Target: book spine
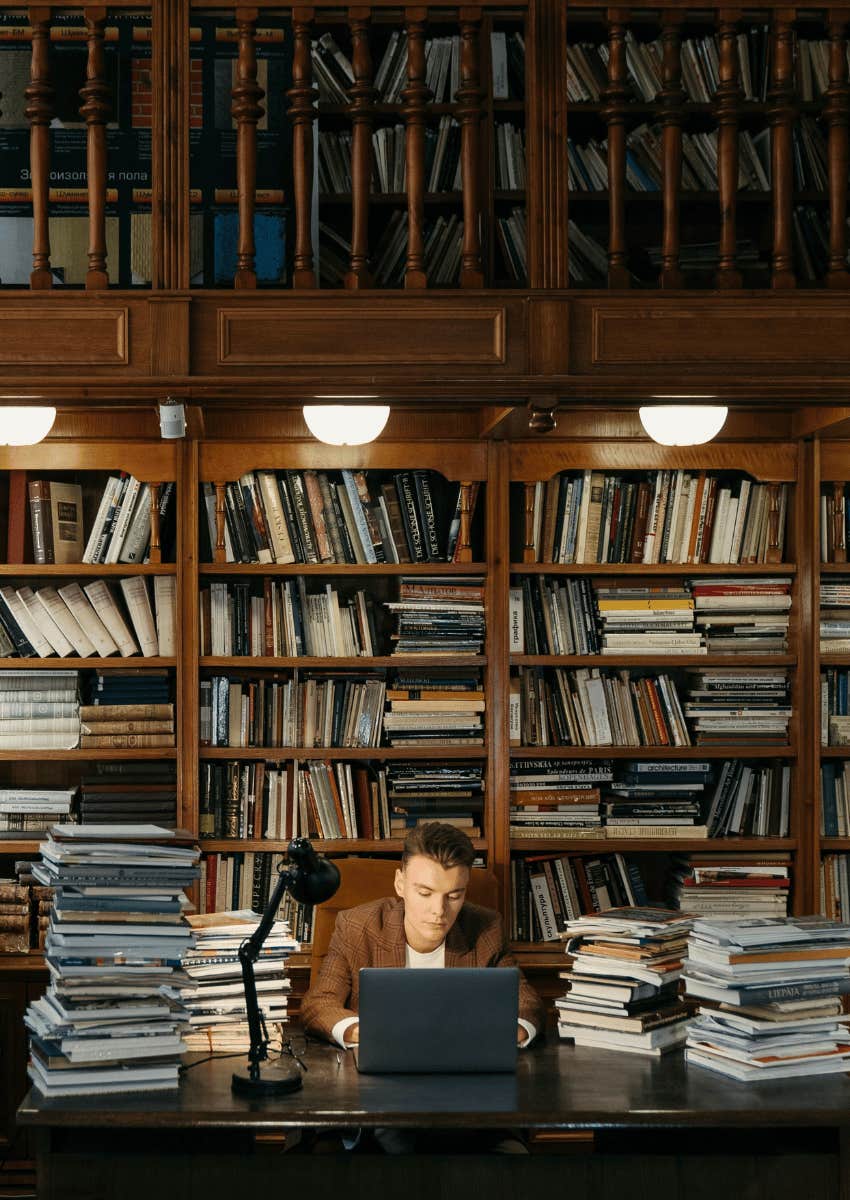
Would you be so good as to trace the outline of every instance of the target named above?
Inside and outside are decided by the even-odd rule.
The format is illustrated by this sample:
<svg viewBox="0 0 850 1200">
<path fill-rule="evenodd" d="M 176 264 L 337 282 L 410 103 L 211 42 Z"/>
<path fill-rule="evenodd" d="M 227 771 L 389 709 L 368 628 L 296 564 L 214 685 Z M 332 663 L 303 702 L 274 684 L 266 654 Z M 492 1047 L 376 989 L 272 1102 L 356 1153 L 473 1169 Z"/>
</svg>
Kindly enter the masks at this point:
<svg viewBox="0 0 850 1200">
<path fill-rule="evenodd" d="M 83 585 L 83 590 L 124 658 L 138 653 L 139 649 L 128 628 L 107 584 L 102 580 L 96 580 Z"/>
<path fill-rule="evenodd" d="M 50 517 L 50 485 L 48 481 L 33 480 L 28 484 L 29 504 L 33 552 L 33 561 L 38 564 L 54 563 L 52 532 L 49 527 Z"/>
<path fill-rule="evenodd" d="M 159 646 L 154 618 L 147 587 L 146 580 L 140 575 L 119 581 L 128 611 L 141 647 L 142 656 L 155 657 L 159 655 Z"/>
<path fill-rule="evenodd" d="M 134 563 L 141 562 L 145 556 L 150 539 L 150 485 L 146 483 L 140 487 L 135 505 L 118 557 L 118 561 L 124 563 Z"/>
<path fill-rule="evenodd" d="M 118 648 L 78 583 L 73 583 L 58 589 L 58 593 L 74 618 L 96 649 L 98 656 L 105 657 L 117 653 Z"/>
</svg>

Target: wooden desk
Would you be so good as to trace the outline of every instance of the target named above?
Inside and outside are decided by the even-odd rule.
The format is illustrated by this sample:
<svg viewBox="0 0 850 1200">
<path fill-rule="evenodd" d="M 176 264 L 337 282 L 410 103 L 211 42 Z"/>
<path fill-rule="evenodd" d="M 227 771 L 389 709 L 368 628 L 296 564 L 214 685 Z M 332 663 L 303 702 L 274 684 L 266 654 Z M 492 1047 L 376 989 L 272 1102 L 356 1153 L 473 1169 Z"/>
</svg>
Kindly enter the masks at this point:
<svg viewBox="0 0 850 1200">
<path fill-rule="evenodd" d="M 36 1132 L 40 1200 L 120 1198 L 202 1200 L 267 1187 L 321 1189 L 317 1194 L 434 1200 L 462 1188 L 487 1189 L 487 1200 L 541 1195 L 541 1188 L 566 1190 L 570 1200 L 597 1197 L 716 1199 L 717 1195 L 752 1200 L 850 1199 L 850 1079 L 844 1076 L 759 1086 L 738 1084 L 685 1065 L 679 1053 L 657 1060 L 549 1043 L 522 1055 L 516 1077 L 379 1077 L 358 1075 L 350 1056 L 311 1043 L 303 1091 L 274 1101 L 248 1102 L 230 1094 L 230 1076 L 239 1059 L 216 1059 L 189 1070 L 178 1092 L 157 1097 L 91 1098 L 85 1101 L 45 1101 L 31 1091 L 19 1111 L 19 1121 Z M 290 1128 L 306 1125 L 330 1129 L 358 1126 L 505 1128 L 525 1127 L 535 1131 L 594 1131 L 581 1156 L 546 1153 L 528 1157 L 331 1155 L 322 1157 L 282 1153 L 281 1137 Z"/>
</svg>

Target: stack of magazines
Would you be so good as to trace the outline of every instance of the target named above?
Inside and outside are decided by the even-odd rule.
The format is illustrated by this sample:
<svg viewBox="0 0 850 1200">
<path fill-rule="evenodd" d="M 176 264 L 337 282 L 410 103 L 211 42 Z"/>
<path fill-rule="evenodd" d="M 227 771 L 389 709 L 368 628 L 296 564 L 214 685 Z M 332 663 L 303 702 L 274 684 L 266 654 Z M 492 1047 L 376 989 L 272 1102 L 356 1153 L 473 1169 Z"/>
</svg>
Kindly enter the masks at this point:
<svg viewBox="0 0 850 1200">
<path fill-rule="evenodd" d="M 744 1082 L 850 1071 L 850 1037 L 840 998 L 850 991 L 850 925 L 813 916 L 783 919 L 755 918 L 739 920 L 696 919 L 689 939 L 686 987 L 688 995 L 717 1004 L 700 1008 L 688 1031 L 686 1060 Z"/>
<path fill-rule="evenodd" d="M 247 1052 L 250 1046 L 243 978 L 238 953 L 241 943 L 255 932 L 260 916 L 249 910 L 192 915 L 188 918 L 192 931 L 192 944 L 184 956 L 183 965 L 190 981 L 179 989 L 180 1000 L 188 1011 L 189 1030 L 185 1036 L 187 1050 Z M 292 938 L 289 921 L 277 920 L 273 924 L 253 969 L 259 1007 L 272 1041 L 282 1037 L 280 1023 L 286 1021 L 290 983 L 287 967 L 288 955 L 299 950 L 299 944 Z"/>
<path fill-rule="evenodd" d="M 678 999 L 678 982 L 681 977 L 691 918 L 668 909 L 651 907 L 619 907 L 566 923 L 567 953 L 573 956 L 568 993 L 556 1002 L 560 1037 L 571 1039 L 577 1044 L 655 1055 L 685 1043 L 688 1010 Z"/>
<path fill-rule="evenodd" d="M 50 981 L 45 995 L 31 1004 L 24 1018 L 32 1036 L 28 1073 L 37 1090 L 47 1097 L 159 1091 L 176 1088 L 185 1016 L 173 988 L 181 977 L 180 960 L 192 937 L 183 913 L 188 904 L 184 891 L 199 878 L 199 851 L 191 834 L 150 825 L 127 826 L 58 824 L 52 827 L 32 872 L 40 884 L 55 888 L 55 901 L 44 946 Z"/>
</svg>

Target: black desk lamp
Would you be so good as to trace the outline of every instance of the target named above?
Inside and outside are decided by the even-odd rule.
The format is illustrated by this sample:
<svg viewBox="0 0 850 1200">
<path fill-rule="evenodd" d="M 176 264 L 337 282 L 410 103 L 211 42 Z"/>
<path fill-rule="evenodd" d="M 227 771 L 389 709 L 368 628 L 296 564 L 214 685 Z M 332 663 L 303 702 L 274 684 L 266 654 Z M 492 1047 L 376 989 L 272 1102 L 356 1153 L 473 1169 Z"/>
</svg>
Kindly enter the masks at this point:
<svg viewBox="0 0 850 1200">
<path fill-rule="evenodd" d="M 290 842 L 287 853 L 288 862 L 280 868 L 277 883 L 255 932 L 241 944 L 238 953 L 242 971 L 250 1039 L 249 1074 L 232 1074 L 232 1090 L 237 1094 L 251 1097 L 270 1096 L 298 1090 L 302 1084 L 301 1072 L 297 1066 L 276 1067 L 274 1078 L 260 1076 L 260 1062 L 267 1059 L 268 1033 L 258 1002 L 253 968 L 274 921 L 284 893 L 287 889 L 296 901 L 316 905 L 328 900 L 339 888 L 340 874 L 334 863 L 317 854 L 307 839 L 299 838 Z"/>
</svg>

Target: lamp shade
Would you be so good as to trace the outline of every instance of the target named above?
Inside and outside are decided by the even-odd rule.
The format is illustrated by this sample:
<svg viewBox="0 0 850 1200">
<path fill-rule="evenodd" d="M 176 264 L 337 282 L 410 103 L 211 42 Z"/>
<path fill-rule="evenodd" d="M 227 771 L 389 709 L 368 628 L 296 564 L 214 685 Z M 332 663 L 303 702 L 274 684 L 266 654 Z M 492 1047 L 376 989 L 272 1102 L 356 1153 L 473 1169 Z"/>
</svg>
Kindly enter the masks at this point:
<svg viewBox="0 0 850 1200">
<path fill-rule="evenodd" d="M 704 444 L 714 438 L 722 429 L 728 414 L 728 407 L 713 405 L 660 405 L 641 407 L 638 412 L 645 432 L 658 444 L 679 446 Z"/>
<path fill-rule="evenodd" d="M 303 409 L 304 419 L 313 436 L 324 443 L 334 445 L 361 445 L 372 441 L 378 437 L 385 427 L 390 411 L 389 405 L 359 405 L 341 404 L 337 405 L 305 405 Z"/>
<path fill-rule="evenodd" d="M 50 431 L 56 418 L 56 408 L 47 406 L 10 406 L 0 409 L 0 444 L 16 446 L 33 445 L 44 439 Z"/>
</svg>

